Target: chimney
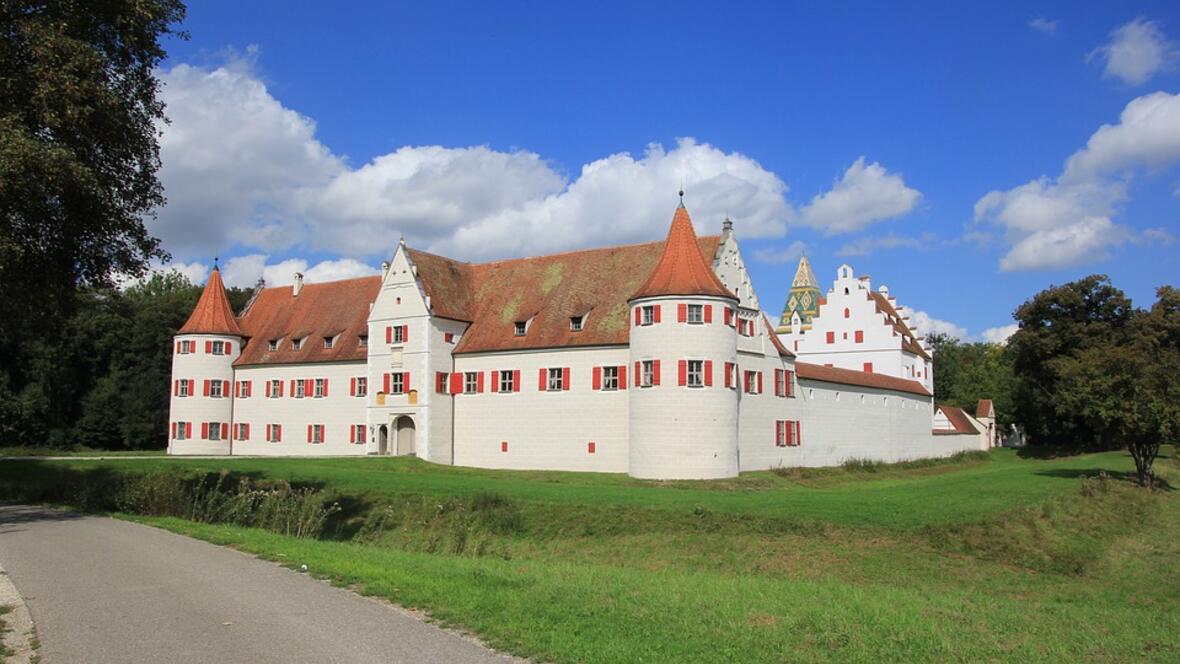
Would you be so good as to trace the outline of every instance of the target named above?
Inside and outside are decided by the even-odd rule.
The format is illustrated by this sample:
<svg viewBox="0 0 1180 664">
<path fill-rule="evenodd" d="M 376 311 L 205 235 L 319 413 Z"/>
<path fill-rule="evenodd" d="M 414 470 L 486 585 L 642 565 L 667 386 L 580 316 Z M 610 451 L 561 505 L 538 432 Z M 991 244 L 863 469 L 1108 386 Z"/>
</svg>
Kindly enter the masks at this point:
<svg viewBox="0 0 1180 664">
<path fill-rule="evenodd" d="M 386 277 L 390 267 L 389 261 L 382 261 L 381 266 L 381 274 L 383 282 Z"/>
<path fill-rule="evenodd" d="M 879 293 L 888 298 L 889 294 L 889 289 L 885 284 L 881 284 L 878 289 Z"/>
<path fill-rule="evenodd" d="M 299 272 L 294 273 L 293 290 L 293 295 L 297 297 L 301 291 L 303 287 L 303 281 L 304 275 Z"/>
</svg>

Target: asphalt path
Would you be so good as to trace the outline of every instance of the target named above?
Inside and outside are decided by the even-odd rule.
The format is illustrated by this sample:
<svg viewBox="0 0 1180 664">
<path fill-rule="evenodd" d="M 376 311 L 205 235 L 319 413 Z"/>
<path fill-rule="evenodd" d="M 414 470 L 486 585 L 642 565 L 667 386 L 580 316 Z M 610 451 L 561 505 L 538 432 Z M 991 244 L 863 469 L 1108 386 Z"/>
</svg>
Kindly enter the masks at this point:
<svg viewBox="0 0 1180 664">
<path fill-rule="evenodd" d="M 139 524 L 36 507 L 0 506 L 0 563 L 28 604 L 40 643 L 39 658 L 46 664 L 85 662 L 155 663 L 168 662 L 356 662 L 471 663 L 519 661 L 491 651 L 471 639 L 428 623 L 408 611 L 334 587 L 313 578 L 239 552 Z"/>
</svg>

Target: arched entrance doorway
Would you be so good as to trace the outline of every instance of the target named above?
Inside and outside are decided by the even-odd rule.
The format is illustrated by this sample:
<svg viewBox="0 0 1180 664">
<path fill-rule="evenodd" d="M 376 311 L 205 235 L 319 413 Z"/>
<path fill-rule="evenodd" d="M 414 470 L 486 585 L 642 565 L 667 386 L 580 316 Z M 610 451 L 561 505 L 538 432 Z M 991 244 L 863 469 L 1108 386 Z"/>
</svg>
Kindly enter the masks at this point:
<svg viewBox="0 0 1180 664">
<path fill-rule="evenodd" d="M 378 427 L 378 455 L 389 455 L 389 428 L 383 424 Z"/>
<path fill-rule="evenodd" d="M 416 428 L 413 419 L 408 416 L 403 416 L 398 418 L 396 425 L 396 455 L 409 455 L 416 454 Z"/>
</svg>

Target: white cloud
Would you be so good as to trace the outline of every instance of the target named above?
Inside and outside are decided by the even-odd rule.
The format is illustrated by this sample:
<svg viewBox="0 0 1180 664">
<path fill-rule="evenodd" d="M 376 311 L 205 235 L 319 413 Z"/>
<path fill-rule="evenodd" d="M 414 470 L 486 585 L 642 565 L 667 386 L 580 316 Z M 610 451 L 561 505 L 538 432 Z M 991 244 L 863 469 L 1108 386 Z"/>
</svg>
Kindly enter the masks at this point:
<svg viewBox="0 0 1180 664">
<path fill-rule="evenodd" d="M 1050 20 L 1043 17 L 1034 17 L 1028 21 L 1028 26 L 1033 29 L 1043 33 L 1050 34 L 1056 33 L 1059 24 L 1059 20 Z"/>
<path fill-rule="evenodd" d="M 795 241 L 785 248 L 769 247 L 757 249 L 753 253 L 754 259 L 759 262 L 769 264 L 785 264 L 797 261 L 806 250 L 808 245 L 801 241 Z"/>
<path fill-rule="evenodd" d="M 985 329 L 981 335 L 984 341 L 992 343 L 1006 343 L 1007 339 L 1019 329 L 1019 324 L 1013 323 L 1008 325 L 989 328 Z"/>
<path fill-rule="evenodd" d="M 967 329 L 952 322 L 934 318 L 925 312 L 915 310 L 910 313 L 910 319 L 908 323 L 911 328 L 917 335 L 927 337 L 934 333 L 945 334 L 954 338 L 963 339 L 967 338 Z"/>
<path fill-rule="evenodd" d="M 308 283 L 319 283 L 376 274 L 378 270 L 373 266 L 354 259 L 325 260 L 310 266 L 308 261 L 301 258 L 290 258 L 274 263 L 269 262 L 270 257 L 264 254 L 250 254 L 229 259 L 222 268 L 223 279 L 228 286 L 252 287 L 261 276 L 268 286 L 283 285 L 292 283 L 296 272 L 302 273 Z"/>
<path fill-rule="evenodd" d="M 854 162 L 828 192 L 815 196 L 803 210 L 800 219 L 801 223 L 820 229 L 829 234 L 844 233 L 861 230 L 876 222 L 906 214 L 913 210 L 921 199 L 921 192 L 906 186 L 901 175 L 890 173 L 878 163 L 866 164 L 863 155 Z"/>
<path fill-rule="evenodd" d="M 165 273 L 173 271 L 178 272 L 189 280 L 192 284 L 203 284 L 209 276 L 210 268 L 208 265 L 197 262 L 186 263 L 180 262 L 176 262 L 157 268 L 152 271 Z"/>
<path fill-rule="evenodd" d="M 171 124 L 161 126 L 161 178 L 169 201 L 149 227 L 180 260 L 230 249 L 269 254 L 298 248 L 368 258 L 389 256 L 403 233 L 410 245 L 467 259 L 511 256 L 658 238 L 666 231 L 681 183 L 687 191 L 685 199 L 700 231 L 717 232 L 726 213 L 734 220 L 743 238 L 781 236 L 795 213 L 785 197 L 788 186 L 750 157 L 683 137 L 670 149 L 652 143 L 637 157 L 623 151 L 585 165 L 570 179 L 536 153 L 521 150 L 498 151 L 488 147 L 407 146 L 353 168 L 316 139 L 314 122 L 278 102 L 255 73 L 250 53 L 213 70 L 180 64 L 161 74 Z"/>
<path fill-rule="evenodd" d="M 1173 244 L 1176 240 L 1175 236 L 1167 229 L 1162 227 L 1145 229 L 1140 236 L 1139 241 L 1145 243 L 1153 243 L 1165 246 Z"/>
<path fill-rule="evenodd" d="M 1006 191 L 992 191 L 980 198 L 974 206 L 975 222 L 988 222 L 1003 227 L 1011 248 L 999 263 L 1004 271 L 1059 268 L 1108 258 L 1111 249 L 1138 237 L 1134 231 L 1113 221 L 1128 196 L 1129 184 L 1135 174 L 1142 169 L 1159 169 L 1180 162 L 1180 96 L 1160 92 L 1142 96 L 1127 103 L 1117 124 L 1102 125 L 1088 140 L 1086 146 L 1069 156 L 1059 178 L 1042 177 Z"/>
<path fill-rule="evenodd" d="M 1104 77 L 1117 78 L 1130 85 L 1141 85 L 1153 75 L 1176 61 L 1177 53 L 1175 45 L 1166 38 L 1157 22 L 1138 18 L 1112 31 L 1109 42 L 1091 52 L 1087 59 L 1098 59 L 1104 62 Z"/>
<path fill-rule="evenodd" d="M 836 251 L 836 256 L 866 256 L 880 250 L 887 250 L 901 248 L 920 250 L 928 249 L 931 243 L 935 241 L 936 237 L 928 233 L 920 237 L 899 236 L 891 233 L 884 236 L 872 237 L 863 237 L 845 244 Z"/>
</svg>

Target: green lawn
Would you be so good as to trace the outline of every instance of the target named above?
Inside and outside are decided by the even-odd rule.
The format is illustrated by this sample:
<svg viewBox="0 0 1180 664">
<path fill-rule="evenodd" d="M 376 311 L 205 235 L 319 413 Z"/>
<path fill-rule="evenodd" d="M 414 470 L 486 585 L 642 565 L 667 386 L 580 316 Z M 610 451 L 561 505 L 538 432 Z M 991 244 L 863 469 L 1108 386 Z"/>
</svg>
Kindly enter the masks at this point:
<svg viewBox="0 0 1180 664">
<path fill-rule="evenodd" d="M 1036 461 L 1002 449 L 981 460 L 866 473 L 831 469 L 791 474 L 749 473 L 731 481 L 654 483 L 613 475 L 492 471 L 435 466 L 410 459 L 313 459 L 0 461 L 0 495 L 56 482 L 79 488 L 102 473 L 140 473 L 158 467 L 202 468 L 314 484 L 337 498 L 345 509 L 323 540 L 294 539 L 259 530 L 161 517 L 130 517 L 261 555 L 405 605 L 426 609 L 438 620 L 471 630 L 498 648 L 539 659 L 574 662 L 687 661 L 1178 661 L 1180 652 L 1180 499 L 1172 491 L 1144 491 L 1118 478 L 1133 465 L 1118 452 Z M 1164 475 L 1180 478 L 1180 465 L 1170 456 L 1157 462 Z M 1080 479 L 1107 471 L 1115 480 Z"/>
</svg>

